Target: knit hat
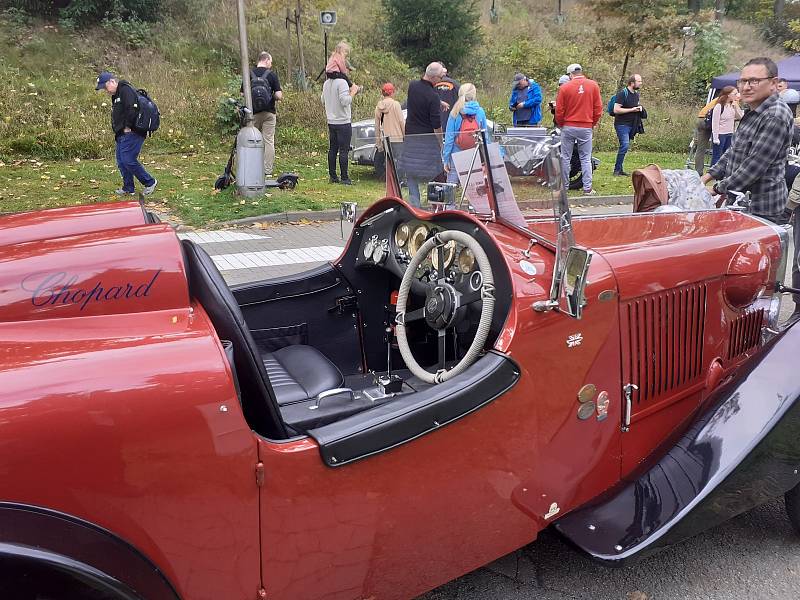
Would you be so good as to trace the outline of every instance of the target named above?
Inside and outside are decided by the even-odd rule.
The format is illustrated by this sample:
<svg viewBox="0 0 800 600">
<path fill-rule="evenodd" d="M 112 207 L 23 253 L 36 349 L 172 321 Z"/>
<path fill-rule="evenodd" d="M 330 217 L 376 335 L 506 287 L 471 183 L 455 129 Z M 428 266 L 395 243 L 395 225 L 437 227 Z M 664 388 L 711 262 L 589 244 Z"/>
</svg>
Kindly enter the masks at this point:
<svg viewBox="0 0 800 600">
<path fill-rule="evenodd" d="M 570 81 L 570 77 L 567 75 L 563 75 L 559 78 L 558 83 L 559 87 L 560 86 Z"/>
</svg>

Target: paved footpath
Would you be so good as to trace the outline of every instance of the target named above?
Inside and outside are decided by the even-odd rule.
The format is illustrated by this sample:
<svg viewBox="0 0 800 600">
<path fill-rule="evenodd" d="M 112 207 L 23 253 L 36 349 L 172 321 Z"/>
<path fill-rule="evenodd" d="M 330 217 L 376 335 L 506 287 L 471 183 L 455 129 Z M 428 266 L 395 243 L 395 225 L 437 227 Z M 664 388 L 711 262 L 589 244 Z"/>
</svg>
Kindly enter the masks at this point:
<svg viewBox="0 0 800 600">
<path fill-rule="evenodd" d="M 793 600 L 800 599 L 800 537 L 792 530 L 780 499 L 764 505 L 633 566 L 620 569 L 610 569 L 592 562 L 567 545 L 561 538 L 549 530 L 542 533 L 537 541 L 490 564 L 422 596 L 419 600 Z M 208 232 L 188 232 L 179 234 L 201 244 L 212 256 L 230 285 L 300 272 L 337 257 L 345 243 L 337 222 L 274 225 L 264 229 L 254 227 Z M 592 213 L 623 212 L 627 207 L 592 207 Z M 787 317 L 793 305 L 786 297 L 783 314 Z M 587 209 L 576 209 L 577 214 L 585 213 Z"/>
</svg>

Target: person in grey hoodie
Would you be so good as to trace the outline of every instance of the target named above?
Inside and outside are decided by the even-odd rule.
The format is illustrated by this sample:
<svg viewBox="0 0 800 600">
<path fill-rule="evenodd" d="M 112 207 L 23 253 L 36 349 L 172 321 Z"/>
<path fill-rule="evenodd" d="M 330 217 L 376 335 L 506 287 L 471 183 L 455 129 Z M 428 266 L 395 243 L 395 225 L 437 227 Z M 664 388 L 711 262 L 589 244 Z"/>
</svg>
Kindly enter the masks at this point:
<svg viewBox="0 0 800 600">
<path fill-rule="evenodd" d="M 352 98 L 360 90 L 357 85 L 348 86 L 346 79 L 328 77 L 323 85 L 322 100 L 325 107 L 329 133 L 328 168 L 331 183 L 341 183 L 345 185 L 352 185 L 348 172 L 348 158 L 352 134 L 352 117 L 351 112 Z M 336 160 L 338 154 L 341 178 L 336 175 Z"/>
</svg>

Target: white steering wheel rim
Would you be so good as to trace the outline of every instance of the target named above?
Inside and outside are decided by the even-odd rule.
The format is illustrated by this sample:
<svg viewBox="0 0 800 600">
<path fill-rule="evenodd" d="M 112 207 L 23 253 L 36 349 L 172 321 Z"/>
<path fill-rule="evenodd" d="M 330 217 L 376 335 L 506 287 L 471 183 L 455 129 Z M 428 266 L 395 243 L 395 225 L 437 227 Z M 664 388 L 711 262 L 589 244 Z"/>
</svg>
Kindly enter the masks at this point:
<svg viewBox="0 0 800 600">
<path fill-rule="evenodd" d="M 475 362 L 485 343 L 490 329 L 495 304 L 493 272 L 486 253 L 474 237 L 464 232 L 453 230 L 448 230 L 436 234 L 422 245 L 412 258 L 402 278 L 397 301 L 396 334 L 400 352 L 407 366 L 414 376 L 430 384 L 442 383 L 460 374 Z M 433 374 L 421 367 L 412 354 L 407 338 L 404 319 L 409 295 L 416 270 L 433 248 L 453 240 L 468 248 L 475 256 L 482 278 L 481 298 L 483 302 L 477 332 L 464 357 L 451 369 L 443 369 Z"/>
</svg>

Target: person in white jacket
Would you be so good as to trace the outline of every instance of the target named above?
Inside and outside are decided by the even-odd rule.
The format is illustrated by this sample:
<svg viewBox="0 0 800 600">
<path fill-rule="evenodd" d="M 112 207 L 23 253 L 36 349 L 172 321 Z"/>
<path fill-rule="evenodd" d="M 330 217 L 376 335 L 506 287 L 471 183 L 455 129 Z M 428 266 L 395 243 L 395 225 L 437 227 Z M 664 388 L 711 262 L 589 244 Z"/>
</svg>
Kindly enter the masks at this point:
<svg viewBox="0 0 800 600">
<path fill-rule="evenodd" d="M 331 183 L 341 183 L 345 185 L 352 185 L 348 172 L 348 158 L 352 134 L 352 116 L 351 112 L 352 98 L 359 90 L 359 86 L 355 85 L 349 86 L 345 79 L 328 77 L 323 85 L 322 100 L 325 107 L 329 133 L 328 169 Z M 336 169 L 337 154 L 339 161 L 341 179 L 337 176 Z"/>
</svg>

